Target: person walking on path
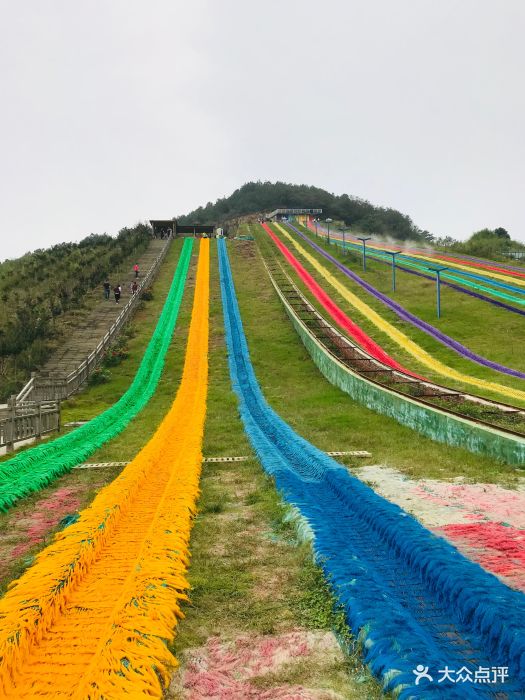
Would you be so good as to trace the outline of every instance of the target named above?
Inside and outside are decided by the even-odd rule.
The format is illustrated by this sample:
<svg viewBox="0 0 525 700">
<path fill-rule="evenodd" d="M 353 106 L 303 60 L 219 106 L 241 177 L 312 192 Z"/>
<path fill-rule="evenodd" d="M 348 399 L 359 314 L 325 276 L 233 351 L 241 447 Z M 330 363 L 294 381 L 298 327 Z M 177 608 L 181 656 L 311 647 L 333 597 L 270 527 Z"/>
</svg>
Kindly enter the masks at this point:
<svg viewBox="0 0 525 700">
<path fill-rule="evenodd" d="M 108 279 L 106 279 L 103 285 L 104 291 L 104 299 L 109 300 L 111 288 L 111 285 Z"/>
<path fill-rule="evenodd" d="M 118 283 L 114 288 L 113 290 L 116 304 L 119 304 L 122 289 L 120 283 Z"/>
<path fill-rule="evenodd" d="M 133 268 L 133 269 L 135 273 L 135 278 L 138 278 L 139 274 L 139 267 L 138 263 L 136 263 Z"/>
<path fill-rule="evenodd" d="M 138 288 L 138 285 L 136 280 L 133 280 L 131 287 L 131 291 L 133 295 L 137 292 Z"/>
</svg>

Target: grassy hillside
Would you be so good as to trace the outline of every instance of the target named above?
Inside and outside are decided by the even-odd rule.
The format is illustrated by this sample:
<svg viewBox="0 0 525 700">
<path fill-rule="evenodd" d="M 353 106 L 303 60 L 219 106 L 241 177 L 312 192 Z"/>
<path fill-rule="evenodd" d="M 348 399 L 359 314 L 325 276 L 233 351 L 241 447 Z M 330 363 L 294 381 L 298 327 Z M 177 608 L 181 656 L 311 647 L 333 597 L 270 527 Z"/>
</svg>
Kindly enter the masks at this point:
<svg viewBox="0 0 525 700">
<path fill-rule="evenodd" d="M 255 679 L 252 684 L 272 697 L 273 686 L 298 684 L 330 691 L 350 700 L 383 698 L 379 685 L 362 664 L 358 647 L 338 611 L 334 613 L 329 588 L 312 562 L 310 546 L 299 541 L 273 483 L 254 457 L 240 423 L 237 401 L 230 386 L 218 276 L 216 248 L 212 246 L 208 409 L 203 450 L 205 456 L 250 455 L 248 462 L 204 463 L 201 483 L 202 493 L 191 541 L 190 595 L 173 646 L 184 670 L 192 661 L 191 653 L 209 643 L 231 645 L 237 640 L 271 640 L 298 628 L 317 634 L 334 628 L 347 644 L 348 655 L 312 665 L 306 657 L 302 664 L 285 666 L 279 673 Z M 270 404 L 302 435 L 324 450 L 367 449 L 372 462 L 397 468 L 407 476 L 446 479 L 457 477 L 511 485 L 517 484 L 517 470 L 460 449 L 438 444 L 415 434 L 393 420 L 367 410 L 327 382 L 313 364 L 288 319 L 264 269 L 256 242 L 234 240 L 228 247 L 246 335 L 256 375 Z M 0 590 L 21 573 L 60 527 L 60 519 L 89 504 L 98 491 L 121 472 L 119 466 L 72 471 L 0 516 Z M 89 458 L 93 462 L 131 459 L 148 440 L 170 406 L 180 380 L 193 299 L 197 254 L 195 250 L 179 319 L 158 390 L 146 408 L 118 436 Z M 131 323 L 130 357 L 113 369 L 110 382 L 90 388 L 64 403 L 64 421 L 90 418 L 115 401 L 130 383 L 164 302 L 180 248 L 180 241 L 175 241 L 153 286 L 153 299 L 145 304 Z M 26 547 L 27 531 L 44 510 L 49 518 Z M 342 460 L 352 471 L 360 462 L 353 456 Z M 174 683 L 168 698 L 182 697 Z"/>
<path fill-rule="evenodd" d="M 138 256 L 146 249 L 151 238 L 150 230 L 146 225 L 140 224 L 132 228 L 123 228 L 116 238 L 105 235 L 92 235 L 77 243 L 62 243 L 47 249 L 40 249 L 13 260 L 7 260 L 0 265 L 0 359 L 0 401 L 18 390 L 30 372 L 46 360 L 54 344 L 61 335 L 61 321 L 64 314 L 70 313 L 85 306 L 87 293 L 99 285 L 108 273 L 117 271 L 124 261 L 131 256 Z"/>
</svg>

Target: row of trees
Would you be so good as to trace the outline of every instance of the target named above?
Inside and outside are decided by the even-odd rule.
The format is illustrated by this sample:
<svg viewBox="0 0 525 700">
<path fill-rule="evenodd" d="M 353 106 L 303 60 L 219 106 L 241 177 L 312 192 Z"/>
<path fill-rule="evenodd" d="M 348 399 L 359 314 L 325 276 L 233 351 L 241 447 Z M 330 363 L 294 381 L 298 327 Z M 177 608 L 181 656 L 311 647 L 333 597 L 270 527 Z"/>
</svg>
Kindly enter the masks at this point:
<svg viewBox="0 0 525 700">
<path fill-rule="evenodd" d="M 62 314 L 83 307 L 86 293 L 101 284 L 106 275 L 114 273 L 127 258 L 140 255 L 146 248 L 151 238 L 151 230 L 146 224 L 139 224 L 135 227 L 122 229 L 116 237 L 105 235 L 90 235 L 78 243 L 63 243 L 47 249 L 40 249 L 14 260 L 8 260 L 0 265 L 0 396 L 0 402 L 20 389 L 30 373 L 44 363 L 63 331 Z"/>
<path fill-rule="evenodd" d="M 352 226 L 363 232 L 394 237 L 401 240 L 432 240 L 431 236 L 428 232 L 420 230 L 408 216 L 394 209 L 374 206 L 368 201 L 347 195 L 334 195 L 323 189 L 311 186 L 290 184 L 282 182 L 259 182 L 248 182 L 228 197 L 219 199 L 214 203 L 210 202 L 184 216 L 178 217 L 180 223 L 223 224 L 229 220 L 242 216 L 258 212 L 268 212 L 279 207 L 306 208 L 323 208 L 323 216 L 345 221 L 347 225 Z"/>
<path fill-rule="evenodd" d="M 525 245 L 519 242 L 512 240 L 508 232 L 502 226 L 495 229 L 490 229 L 486 228 L 476 232 L 465 241 L 461 242 L 449 237 L 436 240 L 436 244 L 454 251 L 478 257 L 487 258 L 493 260 L 508 260 L 506 253 L 512 250 L 525 250 Z"/>
</svg>

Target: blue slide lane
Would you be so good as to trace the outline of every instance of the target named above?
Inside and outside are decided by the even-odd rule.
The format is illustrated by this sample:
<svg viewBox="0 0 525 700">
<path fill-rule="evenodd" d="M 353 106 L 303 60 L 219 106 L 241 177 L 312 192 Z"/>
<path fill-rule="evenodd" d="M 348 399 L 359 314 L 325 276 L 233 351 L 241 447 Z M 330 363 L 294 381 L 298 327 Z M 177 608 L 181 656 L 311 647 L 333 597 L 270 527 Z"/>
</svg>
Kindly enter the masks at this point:
<svg viewBox="0 0 525 700">
<path fill-rule="evenodd" d="M 497 578 L 463 556 L 450 544 L 427 530 L 399 507 L 385 500 L 326 455 L 300 436 L 270 408 L 260 390 L 250 359 L 234 288 L 225 240 L 218 240 L 221 291 L 231 380 L 240 404 L 240 412 L 246 433 L 266 472 L 274 477 L 277 487 L 286 500 L 297 507 L 313 529 L 315 554 L 346 614 L 349 625 L 362 644 L 365 661 L 384 684 L 385 690 L 396 690 L 402 700 L 413 699 L 523 698 L 525 683 L 525 595 L 502 584 Z M 486 684 L 438 682 L 446 666 L 457 671 L 465 667 L 474 672 L 480 668 L 508 667 L 509 678 L 502 682 Z M 420 663 L 427 668 L 434 681 L 423 679 L 417 686 L 414 670 Z"/>
</svg>

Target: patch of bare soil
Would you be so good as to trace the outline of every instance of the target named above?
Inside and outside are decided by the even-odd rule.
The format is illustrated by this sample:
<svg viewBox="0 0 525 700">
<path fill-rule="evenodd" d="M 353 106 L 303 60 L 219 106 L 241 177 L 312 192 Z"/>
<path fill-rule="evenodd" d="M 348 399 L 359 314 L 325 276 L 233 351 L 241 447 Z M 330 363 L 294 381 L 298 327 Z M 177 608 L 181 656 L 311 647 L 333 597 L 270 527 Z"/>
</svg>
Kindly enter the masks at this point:
<svg viewBox="0 0 525 700">
<path fill-rule="evenodd" d="M 256 257 L 257 252 L 256 245 L 254 241 L 235 241 L 235 245 L 237 250 L 241 256 L 246 259 L 252 259 Z"/>
</svg>

